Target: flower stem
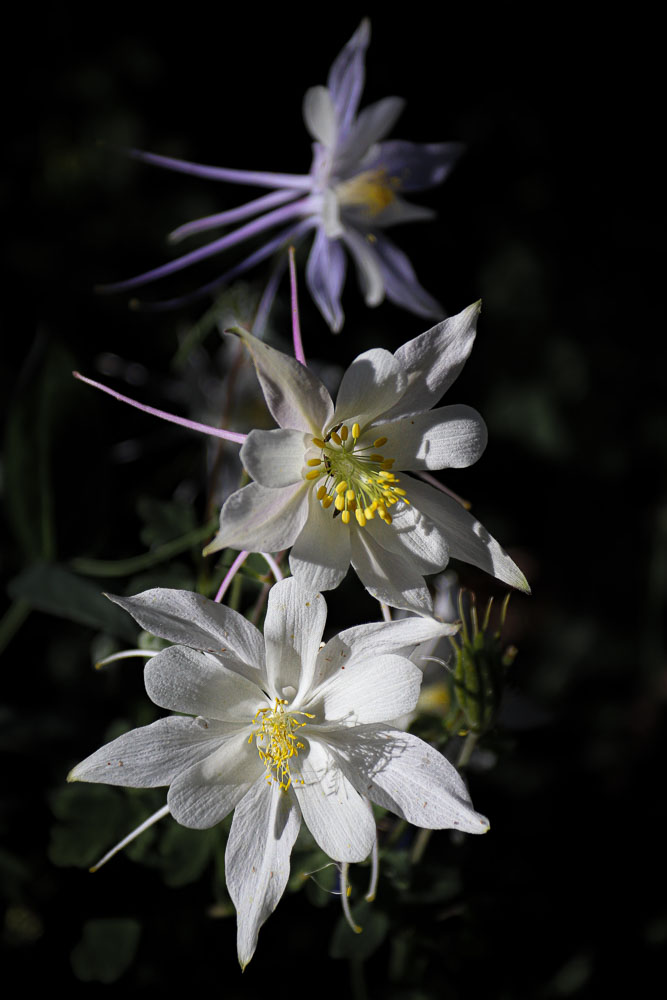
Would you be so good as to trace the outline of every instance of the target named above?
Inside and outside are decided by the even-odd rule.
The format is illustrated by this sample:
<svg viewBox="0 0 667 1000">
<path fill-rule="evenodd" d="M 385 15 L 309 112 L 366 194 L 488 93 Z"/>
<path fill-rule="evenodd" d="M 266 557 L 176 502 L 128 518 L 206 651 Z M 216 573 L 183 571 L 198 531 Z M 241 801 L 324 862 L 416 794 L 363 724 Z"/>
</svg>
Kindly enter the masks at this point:
<svg viewBox="0 0 667 1000">
<path fill-rule="evenodd" d="M 305 366 L 307 366 L 301 336 L 298 303 L 297 281 L 295 261 L 295 251 L 293 246 L 289 247 L 289 264 L 291 303 L 292 317 L 292 328 L 295 359 Z"/>
<path fill-rule="evenodd" d="M 163 544 L 152 550 L 141 555 L 121 560 L 99 560 L 82 557 L 71 560 L 69 565 L 75 572 L 94 577 L 118 577 L 131 575 L 164 562 L 198 544 L 210 536 L 217 526 L 218 521 L 217 517 L 203 526 L 192 530 L 179 538 Z"/>
</svg>

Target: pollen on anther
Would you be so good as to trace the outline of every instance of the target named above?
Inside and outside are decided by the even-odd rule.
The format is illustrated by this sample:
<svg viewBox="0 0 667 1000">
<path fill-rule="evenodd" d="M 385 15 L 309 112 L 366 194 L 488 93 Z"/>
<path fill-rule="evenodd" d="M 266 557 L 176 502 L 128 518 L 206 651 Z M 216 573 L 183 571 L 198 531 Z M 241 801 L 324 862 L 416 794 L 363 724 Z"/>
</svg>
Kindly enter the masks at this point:
<svg viewBox="0 0 667 1000">
<path fill-rule="evenodd" d="M 321 485 L 318 489 L 316 495 L 318 500 L 322 500 L 327 494 L 327 490 L 325 485 Z"/>
<path fill-rule="evenodd" d="M 353 425 L 352 430 L 352 435 L 354 439 L 358 439 L 360 435 L 360 426 L 356 421 Z"/>
<path fill-rule="evenodd" d="M 350 520 L 350 514 L 349 510 L 343 510 L 341 516 L 342 520 L 344 524 L 349 524 Z"/>
<path fill-rule="evenodd" d="M 374 448 L 379 448 L 383 446 L 387 441 L 387 437 L 378 437 L 373 443 Z"/>
<path fill-rule="evenodd" d="M 318 466 L 322 464 L 322 460 L 320 459 L 310 459 L 307 461 L 307 465 L 311 467 L 316 466 Z"/>
<path fill-rule="evenodd" d="M 307 471 L 305 478 L 308 480 L 313 480 L 319 478 L 322 474 L 320 469 L 311 469 L 308 473 Z"/>
<path fill-rule="evenodd" d="M 332 430 L 331 434 L 331 438 L 334 442 L 336 445 L 340 446 L 342 442 L 341 438 L 337 432 Z"/>
<path fill-rule="evenodd" d="M 347 426 L 343 425 L 340 429 L 340 438 L 345 442 L 348 438 L 349 434 L 349 430 Z"/>
<path fill-rule="evenodd" d="M 315 447 L 320 448 L 324 448 L 324 444 L 325 444 L 323 440 L 319 438 L 313 437 L 312 442 Z"/>
</svg>

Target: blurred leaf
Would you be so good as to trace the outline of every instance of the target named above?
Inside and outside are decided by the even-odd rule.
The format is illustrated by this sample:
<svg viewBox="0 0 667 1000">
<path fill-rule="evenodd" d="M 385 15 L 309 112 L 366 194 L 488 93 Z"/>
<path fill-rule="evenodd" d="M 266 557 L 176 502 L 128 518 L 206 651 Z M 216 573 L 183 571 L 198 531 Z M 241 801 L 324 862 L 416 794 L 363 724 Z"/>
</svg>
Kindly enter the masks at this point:
<svg viewBox="0 0 667 1000">
<path fill-rule="evenodd" d="M 137 628 L 126 614 L 104 596 L 98 585 L 78 576 L 61 566 L 53 564 L 39 563 L 29 567 L 9 583 L 8 590 L 13 600 L 22 599 L 35 609 L 88 626 L 106 631 L 134 642 L 136 638 Z"/>
<path fill-rule="evenodd" d="M 72 967 L 75 975 L 80 981 L 108 983 L 115 982 L 129 967 L 135 957 L 141 932 L 141 926 L 136 920 L 120 918 L 89 920 L 84 925 L 81 939 L 72 951 L 71 958 Z"/>
<path fill-rule="evenodd" d="M 386 914 L 379 910 L 375 904 L 364 901 L 353 907 L 353 917 L 362 929 L 361 933 L 355 933 L 342 916 L 335 928 L 329 951 L 330 957 L 363 960 L 371 956 L 384 941 L 389 927 L 389 919 Z"/>
<path fill-rule="evenodd" d="M 173 887 L 183 886 L 196 880 L 202 873 L 212 858 L 216 848 L 218 839 L 218 831 L 216 827 L 208 830 L 200 830 L 188 829 L 174 822 L 166 828 L 161 840 L 159 853 L 161 857 L 160 865 L 165 883 Z"/>
<path fill-rule="evenodd" d="M 52 827 L 49 848 L 49 857 L 52 863 L 58 866 L 89 867 L 100 859 L 110 847 L 146 819 L 146 808 L 139 802 L 113 788 L 102 785 L 74 783 L 63 787 L 54 794 L 51 801 L 53 813 L 60 822 Z"/>
<path fill-rule="evenodd" d="M 186 535 L 196 530 L 197 524 L 194 511 L 192 505 L 174 501 L 163 501 L 147 497 L 140 497 L 137 503 L 138 512 L 144 524 L 140 534 L 142 542 L 148 546 L 158 546 Z"/>
</svg>

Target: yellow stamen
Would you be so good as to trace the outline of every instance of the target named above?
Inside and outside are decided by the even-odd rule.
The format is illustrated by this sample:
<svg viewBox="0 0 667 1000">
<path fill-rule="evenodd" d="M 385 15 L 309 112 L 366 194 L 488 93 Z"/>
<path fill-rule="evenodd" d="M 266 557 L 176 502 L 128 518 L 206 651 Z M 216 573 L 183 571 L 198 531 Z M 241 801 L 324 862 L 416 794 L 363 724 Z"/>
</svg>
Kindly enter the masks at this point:
<svg viewBox="0 0 667 1000">
<path fill-rule="evenodd" d="M 350 514 L 349 510 L 344 510 L 341 515 L 341 518 L 344 524 L 349 524 L 350 518 Z"/>
<path fill-rule="evenodd" d="M 326 509 L 331 506 L 331 505 L 333 501 L 333 497 L 329 495 L 326 495 L 322 500 L 322 506 L 325 510 Z"/>
<path fill-rule="evenodd" d="M 310 459 L 307 461 L 307 465 L 312 467 L 313 466 L 318 466 L 322 464 L 322 460 L 320 459 Z"/>
<path fill-rule="evenodd" d="M 373 446 L 376 448 L 380 448 L 381 447 L 386 443 L 388 439 L 385 437 L 379 437 L 373 442 Z"/>
<path fill-rule="evenodd" d="M 322 474 L 320 469 L 314 469 L 308 472 L 307 471 L 305 478 L 308 480 L 313 480 L 319 478 Z"/>
<path fill-rule="evenodd" d="M 343 425 L 340 429 L 340 436 L 342 440 L 342 441 L 346 441 L 348 438 L 349 434 L 349 430 L 347 426 Z"/>
<path fill-rule="evenodd" d="M 345 506 L 345 501 L 344 497 L 339 493 L 334 501 L 335 507 L 338 511 L 344 510 Z"/>
<path fill-rule="evenodd" d="M 360 426 L 356 421 L 353 425 L 352 430 L 352 435 L 355 440 L 359 438 L 360 434 Z"/>
<path fill-rule="evenodd" d="M 350 489 L 347 489 L 345 494 L 347 501 L 351 501 L 355 499 L 355 494 L 354 490 Z"/>
<path fill-rule="evenodd" d="M 361 527 L 365 526 L 366 522 L 366 517 L 365 519 L 364 513 L 359 507 L 355 511 L 356 520 Z"/>
<path fill-rule="evenodd" d="M 318 488 L 316 496 L 318 500 L 322 500 L 327 494 L 326 486 L 322 485 Z"/>
<path fill-rule="evenodd" d="M 319 438 L 313 437 L 312 442 L 315 447 L 320 448 L 324 448 L 324 442 L 323 440 Z"/>
<path fill-rule="evenodd" d="M 332 431 L 330 436 L 336 445 L 340 446 L 342 442 L 341 438 L 339 435 L 336 431 Z"/>
<path fill-rule="evenodd" d="M 344 493 L 347 490 L 348 486 L 347 482 L 343 480 L 337 484 L 335 488 L 337 493 L 340 494 Z"/>
</svg>

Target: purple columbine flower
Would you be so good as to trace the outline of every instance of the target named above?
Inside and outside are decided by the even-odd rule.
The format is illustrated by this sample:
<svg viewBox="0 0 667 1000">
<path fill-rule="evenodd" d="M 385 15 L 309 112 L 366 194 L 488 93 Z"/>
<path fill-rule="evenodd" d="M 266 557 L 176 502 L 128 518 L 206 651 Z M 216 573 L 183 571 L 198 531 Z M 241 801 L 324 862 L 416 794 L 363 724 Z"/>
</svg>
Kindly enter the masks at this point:
<svg viewBox="0 0 667 1000">
<path fill-rule="evenodd" d="M 306 280 L 310 293 L 333 332 L 340 332 L 344 321 L 341 299 L 346 273 L 346 249 L 354 261 L 366 305 L 376 306 L 385 298 L 421 316 L 443 318 L 443 308 L 419 283 L 408 257 L 383 233 L 386 228 L 399 223 L 433 218 L 432 210 L 404 201 L 401 194 L 430 188 L 444 181 L 461 151 L 459 143 L 419 144 L 399 140 L 381 141 L 392 128 L 403 108 L 404 101 L 394 96 L 383 99 L 357 113 L 365 77 L 364 59 L 370 36 L 370 22 L 365 18 L 331 66 L 326 86 L 312 87 L 304 97 L 303 113 L 306 126 L 313 139 L 313 163 L 307 176 L 239 170 L 207 166 L 134 150 L 132 155 L 145 162 L 201 177 L 272 189 L 270 193 L 239 207 L 189 222 L 170 233 L 170 242 L 234 223 L 243 223 L 225 235 L 166 264 L 128 280 L 103 287 L 106 292 L 126 291 L 169 275 L 258 235 L 270 234 L 266 242 L 231 269 L 190 295 L 159 304 L 174 307 L 213 292 L 266 258 L 314 233 L 306 270 Z M 282 267 L 275 269 L 261 308 L 267 311 L 281 275 Z"/>
</svg>

